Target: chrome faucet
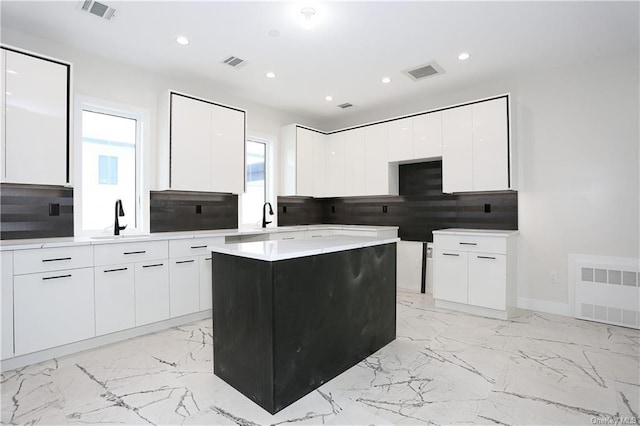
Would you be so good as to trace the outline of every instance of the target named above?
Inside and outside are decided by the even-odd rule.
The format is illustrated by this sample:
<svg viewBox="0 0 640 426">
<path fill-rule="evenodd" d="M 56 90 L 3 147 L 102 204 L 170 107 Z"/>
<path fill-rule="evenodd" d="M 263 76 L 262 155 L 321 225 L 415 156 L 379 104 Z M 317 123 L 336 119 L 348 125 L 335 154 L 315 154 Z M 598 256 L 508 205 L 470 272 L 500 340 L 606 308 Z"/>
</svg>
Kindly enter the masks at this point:
<svg viewBox="0 0 640 426">
<path fill-rule="evenodd" d="M 117 235 L 116 236 L 120 235 L 120 231 L 125 229 L 128 225 L 120 226 L 119 223 L 119 217 L 124 217 L 125 215 L 122 204 L 122 202 L 119 198 L 115 203 L 115 214 L 114 235 Z"/>
<path fill-rule="evenodd" d="M 263 206 L 262 211 L 263 215 L 262 216 L 262 228 L 266 228 L 266 225 L 272 223 L 271 221 L 267 221 L 266 218 L 266 211 L 265 209 L 268 205 L 269 209 L 269 214 L 272 215 L 274 214 L 271 203 L 270 202 L 266 202 Z"/>
</svg>

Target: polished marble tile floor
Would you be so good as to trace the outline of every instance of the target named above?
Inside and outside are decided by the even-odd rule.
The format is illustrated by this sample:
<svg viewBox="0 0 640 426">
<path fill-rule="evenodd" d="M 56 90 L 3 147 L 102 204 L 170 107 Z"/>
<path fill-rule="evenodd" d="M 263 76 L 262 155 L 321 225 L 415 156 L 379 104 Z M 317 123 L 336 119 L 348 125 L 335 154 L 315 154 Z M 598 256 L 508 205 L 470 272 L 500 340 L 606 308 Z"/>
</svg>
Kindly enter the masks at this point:
<svg viewBox="0 0 640 426">
<path fill-rule="evenodd" d="M 16 370 L 3 373 L 1 381 L 2 409 L 2 424 L 206 424 L 210 425 L 351 424 L 583 424 L 637 424 L 640 407 L 640 331 L 526 311 L 509 321 L 488 319 L 435 308 L 429 296 L 400 292 L 398 296 L 397 339 L 365 360 L 273 416 L 269 414 L 212 374 L 212 321 L 205 320 Z"/>
</svg>

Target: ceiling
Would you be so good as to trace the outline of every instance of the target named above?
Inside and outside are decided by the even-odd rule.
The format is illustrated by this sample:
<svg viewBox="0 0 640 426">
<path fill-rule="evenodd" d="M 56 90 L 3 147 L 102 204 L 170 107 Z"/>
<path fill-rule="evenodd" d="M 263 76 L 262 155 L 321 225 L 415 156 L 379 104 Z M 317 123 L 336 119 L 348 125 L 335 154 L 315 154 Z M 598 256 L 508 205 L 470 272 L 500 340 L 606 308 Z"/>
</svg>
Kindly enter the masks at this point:
<svg viewBox="0 0 640 426">
<path fill-rule="evenodd" d="M 616 52 L 639 48 L 639 2 L 417 2 L 380 1 L 370 2 L 319 2 L 119 1 L 105 0 L 101 2 L 116 9 L 115 17 L 109 21 L 81 11 L 81 1 L 1 1 L 1 26 L 57 42 L 164 75 L 210 79 L 213 84 L 227 86 L 239 97 L 287 111 L 321 119 L 330 119 L 352 113 L 336 106 L 347 101 L 355 105 L 351 110 L 361 112 L 405 100 L 434 95 L 491 79 L 531 73 Z M 435 60 L 446 73 L 415 82 L 404 75 L 402 70 L 427 63 Z M 316 12 L 311 29 L 304 28 L 300 11 L 304 6 L 312 6 Z M 247 61 L 237 70 L 220 62 L 231 54 Z M 180 35 L 188 37 L 191 43 L 182 47 L 174 41 Z M 472 56 L 466 61 L 457 60 L 460 52 L 467 52 Z M 269 70 L 277 75 L 272 80 L 264 77 Z M 391 77 L 391 84 L 380 83 L 383 76 Z M 280 32 L 276 38 L 268 33 L 273 30 Z M 324 100 L 327 95 L 334 96 L 331 102 Z"/>
</svg>

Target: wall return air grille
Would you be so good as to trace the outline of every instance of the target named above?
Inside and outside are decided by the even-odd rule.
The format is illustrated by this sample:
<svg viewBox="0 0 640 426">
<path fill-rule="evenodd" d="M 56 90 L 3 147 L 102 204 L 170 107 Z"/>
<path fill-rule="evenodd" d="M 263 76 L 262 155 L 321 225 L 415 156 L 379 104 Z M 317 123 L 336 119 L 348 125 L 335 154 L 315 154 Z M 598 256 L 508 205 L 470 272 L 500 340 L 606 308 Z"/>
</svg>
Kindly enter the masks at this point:
<svg viewBox="0 0 640 426">
<path fill-rule="evenodd" d="M 587 320 L 640 329 L 640 260 L 627 258 L 616 258 L 600 256 L 572 255 L 570 262 L 575 284 L 574 301 L 574 317 Z"/>
</svg>

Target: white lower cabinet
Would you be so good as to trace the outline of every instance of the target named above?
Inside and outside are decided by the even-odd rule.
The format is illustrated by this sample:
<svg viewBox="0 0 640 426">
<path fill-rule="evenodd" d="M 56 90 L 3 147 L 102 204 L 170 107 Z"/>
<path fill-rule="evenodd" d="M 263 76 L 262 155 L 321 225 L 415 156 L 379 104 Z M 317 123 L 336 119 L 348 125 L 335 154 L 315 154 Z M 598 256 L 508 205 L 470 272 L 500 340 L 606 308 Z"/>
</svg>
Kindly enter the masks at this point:
<svg viewBox="0 0 640 426">
<path fill-rule="evenodd" d="M 13 252 L 9 251 L 2 251 L 0 254 L 0 282 L 1 286 L 0 291 L 0 304 L 1 346 L 1 359 L 6 359 L 12 357 L 14 353 L 14 345 L 13 340 L 14 336 L 13 293 Z"/>
<path fill-rule="evenodd" d="M 93 268 L 85 268 L 14 276 L 15 355 L 21 355 L 90 338 L 95 335 L 94 314 L 94 301 Z"/>
<path fill-rule="evenodd" d="M 135 327 L 135 277 L 133 264 L 98 267 L 94 268 L 95 278 L 95 309 L 96 335 L 102 335 Z"/>
<path fill-rule="evenodd" d="M 199 261 L 199 307 L 200 311 L 212 309 L 212 254 L 199 256 L 198 263 Z"/>
<path fill-rule="evenodd" d="M 434 282 L 446 284 L 434 285 L 434 298 L 444 300 L 461 303 L 467 303 L 468 267 L 467 269 L 468 259 L 468 254 L 463 252 L 446 251 L 436 250 L 436 257 L 435 262 L 437 266 L 434 271 L 435 275 Z"/>
<path fill-rule="evenodd" d="M 516 241 L 517 231 L 490 231 L 455 229 L 434 231 L 435 256 L 434 261 L 434 288 L 433 292 L 436 306 L 464 310 L 474 313 L 506 319 L 508 308 L 516 305 Z"/>
<path fill-rule="evenodd" d="M 154 261 L 135 263 L 135 300 L 136 326 L 143 325 L 167 319 L 170 317 L 170 305 L 169 274 L 168 260 Z"/>
<path fill-rule="evenodd" d="M 200 291 L 199 280 L 200 275 L 198 257 L 190 257 L 192 258 L 171 259 L 169 271 L 170 275 L 170 317 L 176 317 L 199 311 L 200 309 L 199 295 Z"/>
</svg>

